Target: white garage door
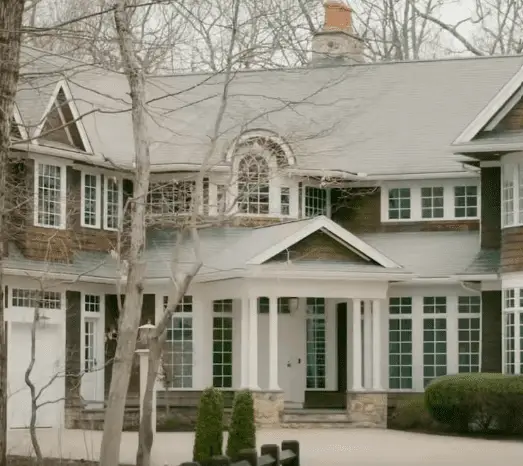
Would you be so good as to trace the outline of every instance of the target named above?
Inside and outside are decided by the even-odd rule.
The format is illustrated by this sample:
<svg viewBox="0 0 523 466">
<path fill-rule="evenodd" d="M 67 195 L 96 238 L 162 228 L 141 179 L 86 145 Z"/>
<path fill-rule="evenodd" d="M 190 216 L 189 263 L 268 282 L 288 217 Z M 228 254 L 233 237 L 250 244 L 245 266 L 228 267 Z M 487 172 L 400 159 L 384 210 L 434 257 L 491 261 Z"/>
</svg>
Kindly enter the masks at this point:
<svg viewBox="0 0 523 466">
<path fill-rule="evenodd" d="M 38 404 L 50 402 L 38 408 L 36 424 L 39 427 L 56 427 L 60 425 L 63 402 L 60 400 L 64 392 L 63 364 L 59 345 L 60 339 L 60 327 L 56 325 L 50 325 L 45 322 L 37 325 L 36 336 L 36 353 L 35 362 L 30 378 L 36 388 L 36 394 L 45 386 L 49 384 L 43 391 L 38 400 Z M 12 322 L 8 337 L 8 384 L 9 388 L 8 409 L 8 424 L 10 428 L 27 428 L 30 422 L 31 412 L 31 396 L 25 380 L 25 372 L 31 360 L 31 324 Z"/>
</svg>

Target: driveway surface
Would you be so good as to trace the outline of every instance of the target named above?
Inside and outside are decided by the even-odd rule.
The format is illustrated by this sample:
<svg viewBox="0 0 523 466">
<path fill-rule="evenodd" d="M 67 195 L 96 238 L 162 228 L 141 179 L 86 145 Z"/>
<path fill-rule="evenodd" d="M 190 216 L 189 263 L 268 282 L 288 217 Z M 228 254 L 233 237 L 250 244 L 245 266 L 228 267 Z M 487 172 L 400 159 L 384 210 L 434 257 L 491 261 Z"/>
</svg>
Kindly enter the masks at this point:
<svg viewBox="0 0 523 466">
<path fill-rule="evenodd" d="M 300 440 L 302 456 L 301 466 L 452 466 L 456 465 L 493 466 L 501 463 L 505 466 L 519 466 L 523 464 L 523 442 L 469 439 L 408 433 L 394 431 L 373 429 L 333 429 L 329 430 L 305 429 L 285 429 L 281 430 L 258 430 L 258 445 L 266 443 L 280 443 L 283 439 Z M 98 459 L 101 436 L 101 432 L 93 431 L 65 430 L 60 431 L 43 429 L 38 432 L 43 452 L 47 456 L 82 459 Z M 157 433 L 153 449 L 153 465 L 158 466 L 176 466 L 191 459 L 194 434 L 190 433 Z M 27 455 L 32 451 L 28 432 L 24 430 L 14 430 L 9 433 L 9 453 Z M 121 463 L 134 464 L 138 434 L 125 432 L 122 440 Z"/>
</svg>

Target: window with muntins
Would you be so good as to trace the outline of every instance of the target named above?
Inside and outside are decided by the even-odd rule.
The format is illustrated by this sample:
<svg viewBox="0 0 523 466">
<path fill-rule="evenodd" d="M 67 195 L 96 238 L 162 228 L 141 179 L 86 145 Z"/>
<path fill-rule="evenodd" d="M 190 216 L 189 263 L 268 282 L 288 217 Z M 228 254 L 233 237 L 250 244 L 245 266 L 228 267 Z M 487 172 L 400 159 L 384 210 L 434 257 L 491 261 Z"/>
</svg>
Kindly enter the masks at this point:
<svg viewBox="0 0 523 466">
<path fill-rule="evenodd" d="M 100 175 L 84 173 L 82 175 L 82 226 L 96 228 L 100 228 L 101 200 L 101 179 Z"/>
<path fill-rule="evenodd" d="M 422 218 L 444 218 L 444 187 L 421 187 L 421 198 Z"/>
<path fill-rule="evenodd" d="M 423 376 L 424 386 L 428 385 L 432 379 L 447 374 L 447 334 L 446 297 L 436 296 L 438 297 L 423 297 L 423 310 L 424 314 L 423 321 Z M 430 317 L 431 313 L 434 317 Z"/>
<path fill-rule="evenodd" d="M 454 214 L 456 218 L 471 218 L 478 217 L 478 187 L 471 185 L 469 186 L 454 186 Z"/>
<path fill-rule="evenodd" d="M 23 289 L 13 288 L 12 293 L 12 307 L 18 307 L 48 309 L 60 309 L 62 300 L 60 292 L 50 291 L 42 291 L 31 289 Z"/>
<path fill-rule="evenodd" d="M 507 374 L 523 374 L 523 288 L 509 288 L 503 290 L 503 372 Z"/>
<path fill-rule="evenodd" d="M 193 382 L 193 305 L 192 296 L 186 294 L 177 306 L 171 318 L 170 325 L 167 330 L 166 343 L 164 354 L 163 363 L 166 383 L 169 388 L 192 388 Z M 163 301 L 165 310 L 168 303 L 168 297 L 164 296 Z"/>
<path fill-rule="evenodd" d="M 326 331 L 325 308 L 325 298 L 307 298 L 306 303 L 307 312 L 306 327 L 306 344 L 307 354 L 306 385 L 307 389 L 326 389 Z"/>
<path fill-rule="evenodd" d="M 480 348 L 481 340 L 481 300 L 480 296 L 458 296 L 458 369 L 460 373 L 480 372 L 480 358 L 481 352 Z"/>
<path fill-rule="evenodd" d="M 290 215 L 290 188 L 288 187 L 281 187 L 280 190 L 280 211 L 281 215 Z"/>
<path fill-rule="evenodd" d="M 394 188 L 389 190 L 388 197 L 389 197 L 388 208 L 389 219 L 410 219 L 411 215 L 411 192 L 410 188 Z"/>
<path fill-rule="evenodd" d="M 502 176 L 502 188 L 501 192 L 502 196 L 501 202 L 502 212 L 502 227 L 508 227 L 518 225 L 523 225 L 523 164 L 503 165 Z"/>
<path fill-rule="evenodd" d="M 304 201 L 304 207 L 305 217 L 312 217 L 322 215 L 328 215 L 329 194 L 329 190 L 325 188 L 305 186 Z"/>
<path fill-rule="evenodd" d="M 233 302 L 231 299 L 213 301 L 213 357 L 212 361 L 213 365 L 213 386 L 217 388 L 232 388 L 233 380 L 233 318 L 232 314 Z"/>
<path fill-rule="evenodd" d="M 189 180 L 180 180 L 178 181 L 160 182 L 151 184 L 148 197 L 148 205 L 149 213 L 154 216 L 165 216 L 191 213 L 193 195 L 196 185 L 195 181 Z"/>
<path fill-rule="evenodd" d="M 105 181 L 104 197 L 105 203 L 104 228 L 110 230 L 117 230 L 119 227 L 120 220 L 123 204 L 122 181 L 114 177 L 106 176 Z"/>
<path fill-rule="evenodd" d="M 238 208 L 241 213 L 256 214 L 268 214 L 270 203 L 270 174 L 269 165 L 264 156 L 248 155 L 240 159 L 238 178 Z"/>
<path fill-rule="evenodd" d="M 292 298 L 282 297 L 277 297 L 277 306 L 278 314 L 291 314 L 291 305 L 290 303 Z M 263 314 L 269 314 L 270 310 L 270 301 L 268 297 L 258 297 L 258 313 Z"/>
<path fill-rule="evenodd" d="M 36 224 L 39 226 L 61 228 L 65 228 L 65 170 L 63 167 L 54 165 L 37 163 L 36 186 L 37 199 L 36 206 Z"/>
<path fill-rule="evenodd" d="M 389 300 L 389 389 L 413 389 L 412 354 L 412 297 L 396 297 Z"/>
</svg>

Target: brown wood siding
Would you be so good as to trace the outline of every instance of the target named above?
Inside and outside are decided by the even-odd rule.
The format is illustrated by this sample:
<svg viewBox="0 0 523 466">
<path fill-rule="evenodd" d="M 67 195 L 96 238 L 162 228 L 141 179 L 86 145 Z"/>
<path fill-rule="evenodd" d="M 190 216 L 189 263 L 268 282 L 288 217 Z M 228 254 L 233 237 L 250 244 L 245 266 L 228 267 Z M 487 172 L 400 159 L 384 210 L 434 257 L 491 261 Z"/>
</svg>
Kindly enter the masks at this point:
<svg viewBox="0 0 523 466">
<path fill-rule="evenodd" d="M 66 375 L 65 379 L 66 393 L 66 404 L 70 405 L 74 405 L 80 402 L 81 371 L 82 373 L 81 362 L 81 293 L 74 291 L 66 291 Z"/>
<path fill-rule="evenodd" d="M 359 195 L 356 191 L 350 200 L 345 199 L 340 201 L 340 205 L 333 207 L 332 219 L 354 234 L 369 233 L 410 232 L 437 231 L 475 231 L 479 230 L 479 220 L 469 220 L 430 221 L 422 222 L 418 221 L 412 222 L 381 222 L 381 197 L 380 188 L 374 192 L 367 194 L 363 191 Z"/>
<path fill-rule="evenodd" d="M 482 372 L 490 372 L 497 373 L 502 372 L 502 291 L 482 291 L 482 341 L 481 368 Z"/>
<path fill-rule="evenodd" d="M 501 272 L 504 273 L 523 271 L 523 227 L 513 227 L 509 228 L 502 229 L 501 261 Z"/>
<path fill-rule="evenodd" d="M 302 261 L 320 260 L 331 261 L 344 261 L 368 264 L 369 262 L 357 254 L 348 249 L 343 245 L 323 232 L 318 231 L 300 241 L 286 250 L 272 258 L 269 262 L 284 262 L 289 260 L 297 262 Z"/>
<path fill-rule="evenodd" d="M 481 171 L 481 248 L 486 249 L 499 249 L 501 245 L 501 171 L 500 167 L 483 167 Z"/>
<path fill-rule="evenodd" d="M 523 100 L 520 100 L 514 107 L 502 120 L 499 124 L 496 129 L 501 131 L 505 130 L 519 130 L 523 129 Z"/>
</svg>

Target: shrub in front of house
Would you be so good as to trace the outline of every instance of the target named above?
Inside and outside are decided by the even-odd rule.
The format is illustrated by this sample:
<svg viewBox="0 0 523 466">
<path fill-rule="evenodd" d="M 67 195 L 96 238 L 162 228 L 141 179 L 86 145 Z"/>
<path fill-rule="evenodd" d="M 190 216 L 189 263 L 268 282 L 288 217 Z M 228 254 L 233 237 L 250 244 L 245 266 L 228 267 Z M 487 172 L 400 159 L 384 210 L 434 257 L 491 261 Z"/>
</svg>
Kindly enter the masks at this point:
<svg viewBox="0 0 523 466">
<path fill-rule="evenodd" d="M 210 459 L 214 456 L 222 454 L 223 444 L 223 416 L 224 406 L 222 392 L 214 388 L 207 388 L 202 394 L 199 405 L 196 426 L 195 440 L 193 451 L 193 461 L 198 462 L 203 465 L 207 464 Z"/>
<path fill-rule="evenodd" d="M 433 381 L 425 390 L 425 404 L 428 411 L 434 420 L 446 426 L 453 432 L 464 433 L 472 431 L 484 433 L 496 432 L 502 434 L 523 433 L 523 376 L 516 376 L 487 373 L 475 373 L 473 374 L 461 374 L 441 377 Z"/>
<path fill-rule="evenodd" d="M 236 393 L 234 400 L 232 416 L 229 428 L 229 433 L 226 451 L 226 455 L 234 460 L 237 458 L 239 452 L 244 449 L 252 449 L 256 448 L 256 429 L 254 415 L 254 401 L 252 392 L 245 390 Z"/>
<path fill-rule="evenodd" d="M 393 429 L 410 431 L 433 432 L 438 432 L 442 430 L 442 426 L 435 421 L 431 416 L 425 405 L 424 394 L 414 394 L 404 399 L 399 400 L 396 405 L 392 414 L 388 420 L 388 428 Z"/>
</svg>

